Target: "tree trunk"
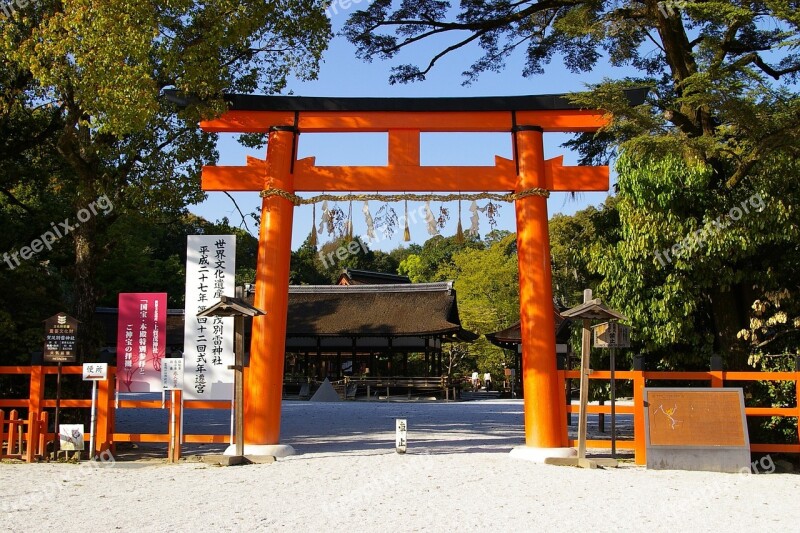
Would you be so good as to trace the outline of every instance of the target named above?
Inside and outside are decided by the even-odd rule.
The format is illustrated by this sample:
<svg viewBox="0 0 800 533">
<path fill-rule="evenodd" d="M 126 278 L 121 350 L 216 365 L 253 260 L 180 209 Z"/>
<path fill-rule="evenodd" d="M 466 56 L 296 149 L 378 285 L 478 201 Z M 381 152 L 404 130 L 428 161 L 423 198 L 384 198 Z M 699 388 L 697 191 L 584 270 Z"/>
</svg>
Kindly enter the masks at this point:
<svg viewBox="0 0 800 533">
<path fill-rule="evenodd" d="M 74 290 L 75 297 L 74 301 L 76 317 L 80 322 L 77 351 L 80 362 L 87 361 L 93 361 L 92 357 L 96 356 L 101 342 L 95 318 L 95 313 L 98 297 L 95 278 L 97 262 L 96 237 L 96 226 L 91 219 L 84 223 L 77 222 L 78 226 L 74 228 L 73 239 L 75 251 Z"/>
<path fill-rule="evenodd" d="M 715 352 L 721 355 L 726 363 L 726 370 L 746 370 L 748 353 L 745 345 L 737 340 L 737 333 L 747 326 L 747 304 L 743 299 L 743 293 L 735 286 L 725 290 L 718 288 L 712 290 L 710 297 L 715 336 L 714 348 Z"/>
</svg>

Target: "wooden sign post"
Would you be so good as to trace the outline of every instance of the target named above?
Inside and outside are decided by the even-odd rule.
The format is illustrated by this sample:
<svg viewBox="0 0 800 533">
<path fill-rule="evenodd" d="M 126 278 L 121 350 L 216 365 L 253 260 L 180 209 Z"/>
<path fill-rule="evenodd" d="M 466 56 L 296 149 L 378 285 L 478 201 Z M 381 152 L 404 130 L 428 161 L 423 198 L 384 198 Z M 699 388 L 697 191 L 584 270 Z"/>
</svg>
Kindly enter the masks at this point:
<svg viewBox="0 0 800 533">
<path fill-rule="evenodd" d="M 90 423 L 90 436 L 89 459 L 94 461 L 95 455 L 95 438 L 96 416 L 97 390 L 97 381 L 104 381 L 108 379 L 108 363 L 84 363 L 82 371 L 83 381 L 92 381 L 92 397 Z"/>
<path fill-rule="evenodd" d="M 399 454 L 405 454 L 407 450 L 407 419 L 396 419 L 396 452 Z"/>
<path fill-rule="evenodd" d="M 65 313 L 59 313 L 45 320 L 45 342 L 43 354 L 44 362 L 54 362 L 58 364 L 54 426 L 55 432 L 58 436 L 59 430 L 60 402 L 61 395 L 62 363 L 74 363 L 77 359 L 75 348 L 79 321 Z M 60 440 L 57 435 L 54 442 L 54 452 L 60 449 Z"/>
<path fill-rule="evenodd" d="M 235 337 L 234 342 L 235 361 L 233 366 L 234 374 L 234 389 L 235 445 L 233 454 L 226 453 L 229 459 L 227 464 L 231 465 L 245 462 L 245 442 L 244 411 L 245 407 L 244 394 L 244 318 L 263 316 L 265 312 L 250 305 L 240 297 L 234 297 L 222 296 L 220 301 L 197 314 L 198 317 L 211 316 L 234 316 Z"/>
<path fill-rule="evenodd" d="M 590 363 L 591 339 L 591 320 L 599 320 L 626 319 L 623 315 L 606 307 L 599 299 L 592 299 L 592 290 L 587 288 L 584 292 L 584 303 L 561 313 L 565 318 L 578 319 L 582 320 L 583 327 L 582 336 L 580 378 L 580 408 L 578 433 L 579 437 L 578 456 L 565 458 L 549 458 L 545 462 L 551 464 L 578 466 L 585 468 L 608 467 L 614 467 L 618 466 L 616 459 L 606 459 L 598 458 L 590 460 L 586 458 L 586 449 L 588 414 L 588 397 L 589 381 L 588 377 L 591 372 Z"/>
</svg>

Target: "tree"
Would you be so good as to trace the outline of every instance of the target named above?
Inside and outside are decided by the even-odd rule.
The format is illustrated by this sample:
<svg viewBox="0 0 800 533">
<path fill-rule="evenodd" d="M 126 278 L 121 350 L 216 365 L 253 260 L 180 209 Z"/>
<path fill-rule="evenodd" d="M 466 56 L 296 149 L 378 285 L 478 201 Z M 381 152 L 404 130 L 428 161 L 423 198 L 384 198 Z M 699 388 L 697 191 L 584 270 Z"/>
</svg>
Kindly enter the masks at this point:
<svg viewBox="0 0 800 533">
<path fill-rule="evenodd" d="M 468 247 L 454 253 L 452 257 L 452 264 L 441 265 L 438 275 L 443 278 L 455 280 L 455 288 L 458 296 L 459 316 L 464 328 L 482 335 L 506 328 L 519 319 L 519 296 L 518 267 L 516 249 L 516 234 L 510 234 L 484 248 Z M 491 344 L 482 336 L 469 347 L 468 352 L 475 357 L 477 365 L 484 371 L 489 371 L 496 375 L 502 372 L 506 357 L 502 349 Z"/>
<path fill-rule="evenodd" d="M 399 265 L 398 270 L 400 274 L 409 276 L 412 282 L 429 282 L 442 281 L 448 278 L 452 264 L 454 254 L 464 249 L 479 249 L 484 247 L 484 243 L 476 236 L 467 237 L 464 242 L 458 242 L 457 237 L 445 237 L 441 235 L 436 235 L 427 240 L 418 251 L 406 257 Z"/>
<path fill-rule="evenodd" d="M 563 307 L 570 307 L 583 303 L 583 291 L 588 288 L 596 292 L 602 279 L 591 266 L 591 250 L 601 251 L 619 240 L 620 223 L 614 197 L 610 197 L 605 203 L 598 208 L 591 206 L 572 215 L 555 214 L 549 221 L 549 230 L 554 299 Z"/>
<path fill-rule="evenodd" d="M 89 330 L 98 298 L 96 275 L 100 264 L 114 251 L 107 235 L 115 221 L 133 212 L 147 217 L 173 219 L 204 196 L 198 185 L 200 167 L 215 160 L 214 136 L 198 131 L 197 118 L 215 115 L 225 108 L 223 92 L 280 91 L 290 75 L 313 78 L 330 33 L 322 2 L 314 0 L 284 0 L 276 2 L 217 0 L 206 2 L 159 2 L 122 0 L 58 2 L 43 0 L 14 11 L 0 27 L 0 49 L 5 59 L 0 111 L 5 126 L 10 111 L 21 109 L 30 117 L 16 129 L 26 130 L 24 140 L 53 136 L 51 157 L 63 161 L 66 167 L 55 188 L 70 207 L 53 220 L 75 215 L 104 195 L 114 207 L 112 212 L 76 223 L 69 235 L 74 249 L 74 263 L 70 277 L 74 285 L 74 312 Z M 182 111 L 162 96 L 167 88 L 197 96 Z M 16 192 L 25 184 L 19 180 L 7 195 L 22 203 Z M 83 338 L 79 351 L 91 349 Z"/>
<path fill-rule="evenodd" d="M 682 239 L 683 231 L 720 216 L 753 194 L 775 189 L 775 175 L 796 184 L 797 173 L 792 163 L 800 151 L 800 104 L 794 84 L 800 72 L 800 56 L 797 52 L 800 20 L 796 1 L 707 0 L 703 1 L 639 0 L 622 1 L 568 0 L 517 2 L 462 2 L 456 11 L 448 3 L 432 0 L 404 1 L 393 11 L 389 0 L 376 0 L 366 9 L 351 15 L 345 32 L 363 58 L 392 58 L 405 48 L 435 36 L 438 42 L 450 38 L 425 66 L 403 65 L 395 67 L 391 82 L 420 81 L 445 55 L 475 43 L 485 53 L 465 71 L 466 84 L 485 71 L 500 70 L 515 49 L 523 48 L 526 76 L 541 74 L 555 57 L 573 72 L 587 72 L 602 61 L 638 70 L 637 77 L 606 81 L 572 100 L 586 107 L 609 110 L 615 118 L 599 135 L 583 134 L 566 144 L 581 150 L 583 162 L 606 163 L 615 152 L 629 155 L 620 170 L 621 241 L 609 261 L 596 260 L 605 277 L 604 291 L 644 320 L 649 313 L 657 319 L 641 322 L 652 349 L 664 349 L 669 341 L 683 344 L 688 351 L 725 353 L 732 368 L 741 367 L 746 359 L 735 336 L 746 324 L 751 302 L 759 296 L 752 291 L 752 264 L 774 268 L 773 256 L 781 251 L 755 246 L 733 247 L 733 240 L 753 237 L 753 233 L 728 232 L 718 245 L 705 247 L 708 269 L 677 262 L 668 266 L 669 274 L 642 271 L 654 267 L 652 246 L 666 244 L 663 234 Z M 796 246 L 786 227 L 766 224 L 756 242 Z M 752 220 L 778 220 L 780 211 L 795 212 L 797 196 L 791 192 L 786 196 L 769 195 L 770 200 L 780 200 L 774 211 Z M 620 89 L 635 86 L 650 87 L 647 105 L 631 108 Z M 640 182 L 656 188 L 651 194 L 640 191 L 636 179 L 646 177 Z M 712 265 L 724 265 L 720 277 L 714 279 Z M 637 286 L 631 271 L 647 281 Z M 787 287 L 793 282 L 784 278 L 776 284 Z"/>
</svg>

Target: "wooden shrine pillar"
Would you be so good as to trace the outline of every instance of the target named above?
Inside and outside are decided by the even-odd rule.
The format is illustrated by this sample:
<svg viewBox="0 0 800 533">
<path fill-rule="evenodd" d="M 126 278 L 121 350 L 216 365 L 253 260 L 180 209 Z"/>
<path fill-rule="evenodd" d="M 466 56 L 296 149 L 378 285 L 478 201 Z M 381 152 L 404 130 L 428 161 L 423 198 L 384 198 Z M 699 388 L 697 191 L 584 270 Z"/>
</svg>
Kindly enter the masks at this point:
<svg viewBox="0 0 800 533">
<path fill-rule="evenodd" d="M 530 195 L 516 200 L 517 241 L 519 270 L 520 312 L 522 347 L 522 375 L 524 387 L 524 413 L 526 446 L 542 448 L 556 448 L 567 446 L 565 419 L 560 416 L 560 399 L 557 374 L 550 250 L 548 229 L 547 200 L 546 196 Z M 547 188 L 543 142 L 543 130 L 536 126 L 520 126 L 516 132 L 516 143 L 519 168 L 519 176 L 516 192 L 534 188 Z"/>
<path fill-rule="evenodd" d="M 290 201 L 280 196 L 275 195 L 262 198 L 262 204 L 254 301 L 254 307 L 265 310 L 267 315 L 253 318 L 250 365 L 245 386 L 245 444 L 268 445 L 278 444 L 280 439 L 280 422 L 285 350 L 285 338 L 288 304 L 289 269 L 294 205 Z M 293 152 L 295 131 L 291 128 L 270 128 L 268 141 L 265 182 L 265 189 L 272 188 L 294 193 L 294 185 L 292 173 Z"/>
</svg>

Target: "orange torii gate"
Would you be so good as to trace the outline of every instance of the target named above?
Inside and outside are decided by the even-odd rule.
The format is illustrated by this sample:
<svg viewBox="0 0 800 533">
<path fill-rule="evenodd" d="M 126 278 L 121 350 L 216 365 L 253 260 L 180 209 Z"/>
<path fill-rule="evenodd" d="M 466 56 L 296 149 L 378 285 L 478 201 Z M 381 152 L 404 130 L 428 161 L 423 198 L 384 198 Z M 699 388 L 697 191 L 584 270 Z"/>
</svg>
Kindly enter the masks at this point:
<svg viewBox="0 0 800 533">
<path fill-rule="evenodd" d="M 246 167 L 207 166 L 203 168 L 202 187 L 204 191 L 261 191 L 263 196 L 254 306 L 268 311 L 267 316 L 254 318 L 249 371 L 245 389 L 245 443 L 249 446 L 279 444 L 284 357 L 294 193 L 317 191 L 412 192 L 444 191 L 461 192 L 505 191 L 517 193 L 516 207 L 526 446 L 537 448 L 562 448 L 567 446 L 566 420 L 562 413 L 563 393 L 557 377 L 546 191 L 608 191 L 609 167 L 564 167 L 562 157 L 544 160 L 543 132 L 594 132 L 608 122 L 602 111 L 580 109 L 561 95 L 454 98 L 331 98 L 231 95 L 229 110 L 217 119 L 202 121 L 201 128 L 207 132 L 268 133 L 267 158 L 263 160 L 248 157 Z M 494 167 L 420 166 L 420 132 L 511 132 L 515 151 L 512 160 L 497 157 Z M 314 158 L 296 159 L 297 135 L 301 133 L 388 132 L 388 166 L 316 166 Z M 629 91 L 627 97 L 632 104 L 642 103 L 643 91 Z"/>
</svg>

